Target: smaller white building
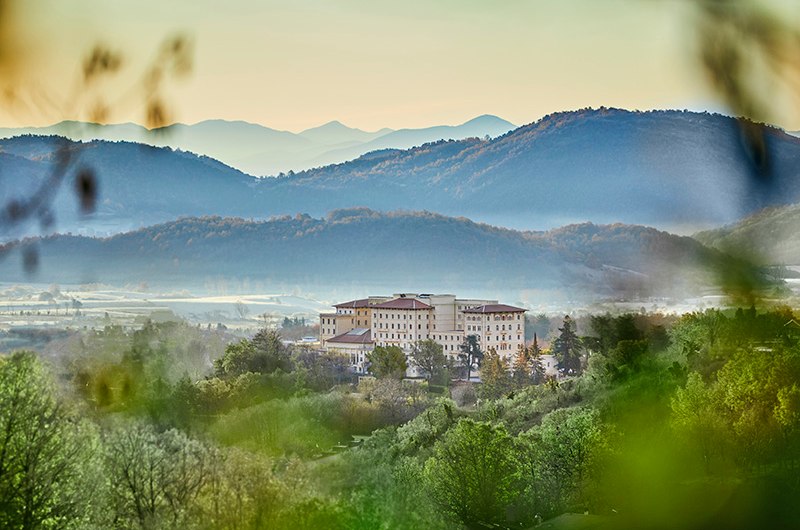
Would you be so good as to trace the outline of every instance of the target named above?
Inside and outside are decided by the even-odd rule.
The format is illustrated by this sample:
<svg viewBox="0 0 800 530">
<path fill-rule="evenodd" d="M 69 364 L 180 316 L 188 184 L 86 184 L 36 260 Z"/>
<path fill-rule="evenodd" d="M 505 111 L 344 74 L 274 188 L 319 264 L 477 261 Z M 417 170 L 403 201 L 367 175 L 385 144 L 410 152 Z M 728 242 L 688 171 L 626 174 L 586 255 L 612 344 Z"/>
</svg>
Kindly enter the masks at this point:
<svg viewBox="0 0 800 530">
<path fill-rule="evenodd" d="M 347 332 L 331 338 L 326 341 L 328 351 L 335 351 L 349 356 L 351 366 L 354 372 L 358 374 L 362 374 L 366 373 L 366 369 L 367 355 L 374 349 L 375 345 L 372 339 L 372 334 L 370 328 L 356 328 Z"/>
</svg>

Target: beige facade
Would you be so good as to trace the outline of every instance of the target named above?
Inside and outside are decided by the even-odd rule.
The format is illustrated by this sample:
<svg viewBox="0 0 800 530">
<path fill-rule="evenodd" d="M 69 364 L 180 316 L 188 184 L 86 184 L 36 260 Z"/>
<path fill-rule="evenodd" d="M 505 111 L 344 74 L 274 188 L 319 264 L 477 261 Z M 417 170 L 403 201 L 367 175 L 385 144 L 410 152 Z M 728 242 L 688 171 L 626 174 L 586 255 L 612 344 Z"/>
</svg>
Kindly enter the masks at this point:
<svg viewBox="0 0 800 530">
<path fill-rule="evenodd" d="M 416 341 L 430 339 L 442 345 L 445 355 L 455 360 L 467 335 L 477 335 L 482 351 L 492 348 L 511 361 L 518 348 L 524 345 L 524 309 L 501 304 L 495 300 L 459 299 L 449 294 L 429 294 L 399 293 L 391 297 L 375 297 L 338 304 L 335 313 L 320 314 L 320 336 L 323 347 L 334 347 L 332 340 L 349 340 L 341 335 L 355 329 L 370 329 L 372 346 L 398 346 L 410 356 Z M 363 373 L 363 360 L 359 356 L 360 362 L 353 364 L 356 372 Z"/>
<path fill-rule="evenodd" d="M 336 330 L 336 313 L 322 313 L 320 316 L 320 343 L 324 346 L 325 341 L 337 335 Z"/>
<path fill-rule="evenodd" d="M 320 341 L 324 348 L 327 340 L 345 333 L 351 330 L 360 328 L 371 329 L 371 306 L 389 299 L 388 297 L 370 297 L 370 298 L 355 300 L 335 305 L 335 313 L 328 313 L 320 314 Z"/>
<path fill-rule="evenodd" d="M 524 346 L 524 310 L 504 305 L 496 304 L 465 310 L 465 333 L 478 336 L 482 351 L 493 348 L 502 356 L 509 358 L 515 354 L 520 347 Z"/>
</svg>

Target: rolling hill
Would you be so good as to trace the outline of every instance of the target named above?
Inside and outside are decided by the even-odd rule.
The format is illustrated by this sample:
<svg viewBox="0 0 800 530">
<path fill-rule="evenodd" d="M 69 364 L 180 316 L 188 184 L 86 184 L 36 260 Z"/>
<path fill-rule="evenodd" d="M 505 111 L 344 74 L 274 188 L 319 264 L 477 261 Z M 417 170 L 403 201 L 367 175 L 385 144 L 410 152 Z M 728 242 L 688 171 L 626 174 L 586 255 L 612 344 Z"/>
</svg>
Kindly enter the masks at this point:
<svg viewBox="0 0 800 530">
<path fill-rule="evenodd" d="M 437 142 L 406 151 L 385 150 L 347 163 L 296 173 L 294 177 L 262 182 L 272 200 L 296 210 L 319 214 L 322 206 L 345 207 L 357 196 L 359 204 L 382 210 L 401 207 L 433 210 L 518 228 L 551 226 L 583 221 L 647 224 L 677 231 L 732 222 L 767 205 L 784 204 L 800 199 L 800 140 L 775 129 L 765 128 L 765 142 L 769 164 L 764 174 L 756 169 L 745 147 L 737 121 L 725 116 L 674 111 L 634 112 L 611 109 L 556 113 L 490 141 L 474 139 L 457 142 Z"/>
<path fill-rule="evenodd" d="M 697 233 L 693 237 L 707 245 L 733 254 L 744 255 L 755 262 L 767 265 L 800 265 L 800 203 L 788 206 L 768 208 L 758 212 L 736 223 L 712 230 Z"/>
<path fill-rule="evenodd" d="M 5 205 L 26 200 L 38 186 L 48 187 L 48 179 L 59 166 L 59 160 L 68 156 L 71 160 L 65 182 L 55 195 L 52 206 L 57 229 L 63 232 L 76 231 L 106 234 L 119 232 L 158 222 L 174 219 L 181 215 L 197 215 L 212 212 L 228 215 L 250 215 L 257 210 L 253 205 L 253 188 L 258 184 L 256 179 L 206 157 L 133 143 L 96 141 L 85 143 L 67 141 L 58 137 L 42 137 L 24 136 L 0 141 L 0 203 Z M 97 176 L 98 186 L 97 211 L 90 219 L 81 216 L 73 189 L 74 175 L 84 168 L 90 168 Z M 37 226 L 23 226 L 18 230 L 0 234 L 5 239 L 28 234 L 36 230 Z"/>
<path fill-rule="evenodd" d="M 58 230 L 106 234 L 187 216 L 220 215 L 260 218 L 301 212 L 320 217 L 333 209 L 360 206 L 386 211 L 399 209 L 426 210 L 519 229 L 543 229 L 578 222 L 645 224 L 684 234 L 735 221 L 762 208 L 800 201 L 800 140 L 771 127 L 763 130 L 768 163 L 758 168 L 747 152 L 737 120 L 719 115 L 674 111 L 633 112 L 609 109 L 557 113 L 496 138 L 432 142 L 408 150 L 386 149 L 374 151 L 352 161 L 274 178 L 256 179 L 211 159 L 172 149 L 102 141 L 67 144 L 80 164 L 93 168 L 100 180 L 100 201 L 96 220 L 77 218 L 70 185 L 57 197 Z M 57 163 L 60 144 L 55 138 L 19 137 L 0 141 L 0 198 L 8 199 L 42 180 Z"/>
<path fill-rule="evenodd" d="M 40 255 L 40 269 L 33 279 L 26 274 L 18 251 L 9 245 L 0 266 L 0 276 L 6 281 L 131 284 L 142 282 L 175 288 L 194 288 L 215 282 L 247 279 L 250 284 L 325 286 L 351 284 L 394 292 L 403 288 L 421 288 L 431 284 L 437 290 L 496 292 L 534 292 L 543 298 L 549 290 L 576 300 L 604 297 L 684 296 L 717 289 L 718 272 L 738 266 L 717 250 L 708 249 L 695 240 L 640 226 L 579 224 L 544 232 L 520 232 L 426 212 L 381 213 L 367 209 L 336 210 L 321 220 L 303 214 L 262 221 L 215 217 L 187 218 L 106 238 L 62 235 L 24 241 L 22 246 L 36 246 Z"/>
</svg>

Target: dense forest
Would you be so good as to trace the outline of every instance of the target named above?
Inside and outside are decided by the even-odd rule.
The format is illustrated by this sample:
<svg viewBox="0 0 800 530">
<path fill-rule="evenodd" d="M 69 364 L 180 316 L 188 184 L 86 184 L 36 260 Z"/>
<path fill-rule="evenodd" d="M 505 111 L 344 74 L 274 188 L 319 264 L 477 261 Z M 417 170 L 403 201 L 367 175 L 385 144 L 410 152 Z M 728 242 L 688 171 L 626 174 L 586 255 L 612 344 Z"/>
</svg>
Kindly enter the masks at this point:
<svg viewBox="0 0 800 530">
<path fill-rule="evenodd" d="M 50 357 L 20 351 L 0 358 L 0 523 L 3 528 L 527 528 L 549 520 L 551 527 L 640 528 L 788 528 L 800 524 L 798 465 L 800 442 L 800 325 L 788 307 L 694 312 L 680 316 L 638 313 L 550 319 L 539 314 L 527 324 L 538 338 L 509 362 L 490 351 L 481 353 L 482 384 L 466 383 L 431 345 L 420 344 L 419 358 L 431 361 L 428 381 L 405 381 L 391 366 L 391 352 L 373 352 L 374 378 L 354 380 L 343 357 L 285 346 L 276 330 L 262 330 L 249 339 L 233 340 L 212 330 L 174 322 L 127 330 L 115 326 L 78 332 L 49 348 Z M 544 378 L 537 364 L 543 353 L 553 353 L 572 375 Z"/>
</svg>

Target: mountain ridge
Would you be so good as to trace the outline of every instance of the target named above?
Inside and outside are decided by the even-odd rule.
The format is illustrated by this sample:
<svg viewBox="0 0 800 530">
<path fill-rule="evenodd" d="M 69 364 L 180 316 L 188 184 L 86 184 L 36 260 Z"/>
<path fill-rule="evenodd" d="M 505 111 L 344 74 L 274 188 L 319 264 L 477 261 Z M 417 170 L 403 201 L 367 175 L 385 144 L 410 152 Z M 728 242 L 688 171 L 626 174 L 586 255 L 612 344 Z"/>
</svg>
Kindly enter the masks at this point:
<svg viewBox="0 0 800 530">
<path fill-rule="evenodd" d="M 191 124 L 178 123 L 150 130 L 135 123 L 105 124 L 93 124 L 71 120 L 65 120 L 49 126 L 21 128 L 0 128 L 0 139 L 27 134 L 41 136 L 58 135 L 77 141 L 99 140 L 116 141 L 129 141 L 160 147 L 171 147 L 215 158 L 234 168 L 258 176 L 272 175 L 291 170 L 296 171 L 331 163 L 337 163 L 364 154 L 372 149 L 368 144 L 376 139 L 395 133 L 393 129 L 385 128 L 371 132 L 347 126 L 336 120 L 295 133 L 241 120 L 208 119 Z M 404 130 L 402 135 L 385 139 L 382 145 L 395 148 L 406 148 L 429 141 L 446 138 L 460 139 L 476 134 L 493 136 L 516 126 L 495 116 L 483 115 L 456 126 L 436 126 Z"/>
<path fill-rule="evenodd" d="M 0 141 L 0 151 L 18 155 L 26 160 L 5 159 L 2 166 L 5 189 L 0 189 L 1 200 L 16 200 L 12 193 L 44 179 L 53 169 L 58 149 L 69 148 L 78 164 L 92 168 L 100 180 L 98 211 L 94 219 L 77 218 L 69 184 L 58 196 L 55 207 L 60 230 L 85 230 L 110 233 L 186 216 L 225 215 L 260 218 L 297 212 L 318 216 L 339 208 L 362 206 L 385 211 L 403 209 L 435 211 L 519 229 L 548 228 L 578 222 L 645 224 L 684 234 L 734 221 L 764 207 L 800 201 L 800 141 L 774 128 L 763 128 L 770 174 L 763 179 L 744 150 L 738 121 L 719 115 L 672 111 L 633 112 L 614 109 L 583 110 L 555 114 L 491 139 L 474 138 L 431 142 L 408 150 L 380 149 L 351 161 L 272 178 L 256 178 L 209 158 L 186 152 L 122 142 L 90 141 L 85 144 L 29 135 Z"/>
<path fill-rule="evenodd" d="M 368 286 L 415 285 L 423 278 L 435 278 L 441 289 L 477 289 L 505 292 L 558 292 L 577 299 L 597 296 L 618 297 L 676 296 L 719 289 L 715 282 L 720 268 L 730 267 L 729 257 L 690 238 L 642 226 L 579 224 L 548 231 L 518 231 L 429 212 L 400 211 L 383 213 L 364 208 L 335 209 L 322 219 L 300 214 L 259 221 L 230 217 L 188 217 L 105 238 L 65 235 L 32 238 L 1 248 L 7 259 L 0 261 L 0 273 L 6 281 L 28 281 L 17 246 L 38 248 L 41 269 L 34 279 L 62 283 L 145 283 L 191 288 L 213 281 L 240 279 L 257 282 L 321 286 L 359 283 Z"/>
</svg>

